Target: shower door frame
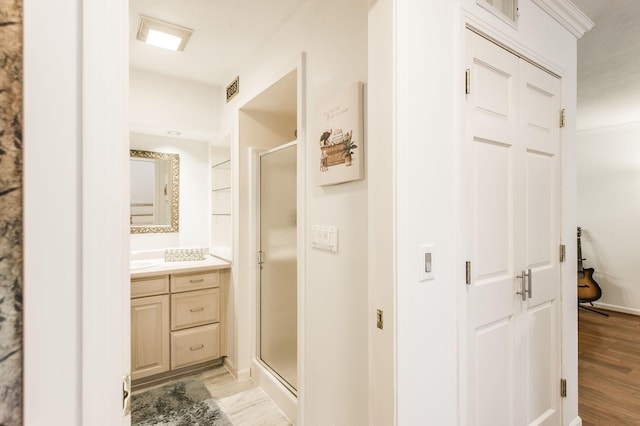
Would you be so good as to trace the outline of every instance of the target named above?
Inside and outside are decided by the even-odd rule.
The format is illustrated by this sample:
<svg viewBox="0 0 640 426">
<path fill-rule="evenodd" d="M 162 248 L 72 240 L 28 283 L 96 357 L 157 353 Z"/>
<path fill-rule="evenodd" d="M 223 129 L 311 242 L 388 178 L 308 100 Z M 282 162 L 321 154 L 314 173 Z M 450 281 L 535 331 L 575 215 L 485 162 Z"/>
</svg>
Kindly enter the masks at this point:
<svg viewBox="0 0 640 426">
<path fill-rule="evenodd" d="M 261 304 L 260 300 L 261 292 L 261 268 L 260 259 L 256 258 L 255 291 L 254 301 L 255 305 L 254 311 L 255 315 L 254 325 L 255 327 L 254 342 L 255 346 L 254 355 L 255 362 L 270 373 L 294 398 L 297 398 L 300 386 L 298 382 L 296 389 L 277 371 L 262 360 L 261 353 Z M 254 193 L 255 207 L 255 252 L 257 256 L 261 246 L 261 158 L 266 155 L 287 149 L 294 146 L 296 147 L 296 176 L 298 176 L 299 154 L 299 145 L 297 140 L 269 149 L 261 150 L 255 150 L 254 179 L 255 188 Z M 299 221 L 300 215 L 300 206 L 299 197 L 300 191 L 298 178 L 296 181 L 296 216 L 297 220 L 296 227 L 296 289 L 299 293 L 299 240 L 298 236 L 300 231 Z M 299 334 L 300 322 L 298 319 L 300 314 L 299 309 L 299 303 L 297 303 L 296 340 L 296 375 L 299 379 L 299 363 L 300 350 Z M 296 295 L 296 301 L 298 301 L 298 295 Z"/>
</svg>

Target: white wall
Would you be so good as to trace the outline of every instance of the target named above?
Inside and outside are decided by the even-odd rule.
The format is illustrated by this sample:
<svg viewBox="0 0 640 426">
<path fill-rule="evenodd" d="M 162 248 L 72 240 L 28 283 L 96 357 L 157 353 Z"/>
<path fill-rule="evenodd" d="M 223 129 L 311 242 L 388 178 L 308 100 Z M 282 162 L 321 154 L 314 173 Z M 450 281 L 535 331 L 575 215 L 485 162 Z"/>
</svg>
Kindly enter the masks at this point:
<svg viewBox="0 0 640 426">
<path fill-rule="evenodd" d="M 129 116 L 129 124 L 132 132 L 150 134 L 165 135 L 168 130 L 180 131 L 184 138 L 196 140 L 213 140 L 218 134 L 222 89 L 218 87 L 171 77 L 136 69 L 132 69 L 130 73 Z"/>
<path fill-rule="evenodd" d="M 435 2 L 410 1 L 397 4 L 397 66 L 395 83 L 397 92 L 396 129 L 396 174 L 397 284 L 397 425 L 417 425 L 425 421 L 431 424 L 456 425 L 457 411 L 457 348 L 456 250 L 458 246 L 456 229 L 458 181 L 456 162 L 459 118 L 456 113 L 458 93 L 455 83 L 460 81 L 457 59 L 462 47 L 457 39 L 459 2 Z M 417 282 L 416 250 L 420 244 L 433 244 L 437 251 L 434 257 L 434 281 Z"/>
<path fill-rule="evenodd" d="M 640 140 L 640 122 L 630 125 L 579 132 L 577 136 L 578 193 L 577 224 L 582 227 L 582 247 L 584 267 L 595 268 L 594 279 L 604 291 L 599 302 L 607 307 L 625 312 L 640 314 L 640 288 L 638 282 L 636 268 L 638 261 L 638 243 L 640 239 Z"/>
<path fill-rule="evenodd" d="M 368 424 L 367 311 L 367 180 L 329 187 L 318 187 L 313 180 L 319 163 L 317 132 L 313 119 L 316 104 L 328 96 L 358 81 L 367 82 L 367 0 L 349 1 L 330 0 L 305 2 L 245 68 L 239 70 L 241 84 L 240 92 L 225 108 L 221 129 L 229 128 L 237 145 L 238 136 L 235 130 L 238 108 L 296 67 L 302 51 L 307 52 L 306 103 L 300 107 L 307 112 L 308 128 L 297 129 L 302 152 L 307 154 L 297 166 L 305 168 L 305 222 L 309 224 L 334 225 L 339 228 L 339 253 L 333 254 L 307 249 L 306 256 L 299 259 L 304 263 L 305 308 L 304 327 L 305 340 L 303 366 L 304 418 L 298 420 L 308 425 L 337 425 Z M 249 306 L 248 290 L 252 284 L 242 272 L 253 267 L 253 255 L 235 252 L 234 280 L 238 297 L 244 297 L 244 306 Z M 238 339 L 249 339 L 251 312 L 240 312 L 245 318 L 239 318 Z M 246 364 L 252 355 L 247 348 L 239 348 L 239 363 Z M 235 155 L 245 155 L 236 145 Z M 234 241 L 234 251 L 239 245 Z"/>
<path fill-rule="evenodd" d="M 131 234 L 131 250 L 139 250 L 162 249 L 169 247 L 208 247 L 210 230 L 210 195 L 209 146 L 206 141 L 198 141 L 162 136 L 139 134 L 132 133 L 130 137 L 130 149 L 135 149 L 178 154 L 180 159 L 179 204 L 179 233 L 169 233 Z"/>
</svg>

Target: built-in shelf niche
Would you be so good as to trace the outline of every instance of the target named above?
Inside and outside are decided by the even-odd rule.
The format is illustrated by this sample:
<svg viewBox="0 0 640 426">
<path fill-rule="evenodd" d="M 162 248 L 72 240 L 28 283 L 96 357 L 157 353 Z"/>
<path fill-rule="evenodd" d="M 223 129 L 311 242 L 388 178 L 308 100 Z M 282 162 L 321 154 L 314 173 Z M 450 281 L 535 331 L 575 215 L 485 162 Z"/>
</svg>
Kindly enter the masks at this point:
<svg viewBox="0 0 640 426">
<path fill-rule="evenodd" d="M 211 250 L 212 254 L 220 256 L 230 260 L 231 247 L 232 243 L 232 207 L 231 168 L 230 151 L 229 142 L 225 145 L 224 141 L 230 142 L 230 137 L 225 137 L 220 145 L 211 146 Z"/>
</svg>

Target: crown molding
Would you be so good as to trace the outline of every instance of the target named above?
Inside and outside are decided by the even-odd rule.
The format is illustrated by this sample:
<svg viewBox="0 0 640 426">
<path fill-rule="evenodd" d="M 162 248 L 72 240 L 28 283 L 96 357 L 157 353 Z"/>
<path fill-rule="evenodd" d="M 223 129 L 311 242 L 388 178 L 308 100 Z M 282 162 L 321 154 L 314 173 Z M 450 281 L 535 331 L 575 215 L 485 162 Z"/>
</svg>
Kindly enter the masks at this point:
<svg viewBox="0 0 640 426">
<path fill-rule="evenodd" d="M 576 6 L 569 0 L 532 0 L 532 2 L 540 7 L 544 11 L 558 22 L 572 34 L 579 39 L 588 31 L 593 28 L 594 24 L 592 20 L 587 16 Z"/>
</svg>

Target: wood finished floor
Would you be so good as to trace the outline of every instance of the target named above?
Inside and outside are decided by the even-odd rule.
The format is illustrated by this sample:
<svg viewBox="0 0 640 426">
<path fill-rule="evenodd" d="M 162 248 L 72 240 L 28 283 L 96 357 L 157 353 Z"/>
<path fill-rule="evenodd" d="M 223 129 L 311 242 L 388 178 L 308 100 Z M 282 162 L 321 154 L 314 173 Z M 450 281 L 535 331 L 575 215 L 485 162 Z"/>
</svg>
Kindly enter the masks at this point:
<svg viewBox="0 0 640 426">
<path fill-rule="evenodd" d="M 640 316 L 631 315 L 607 311 L 609 318 L 579 308 L 578 332 L 579 338 L 579 353 L 578 357 L 579 379 L 579 414 L 583 422 L 583 426 L 613 426 L 640 425 Z"/>
<path fill-rule="evenodd" d="M 234 426 L 291 426 L 292 424 L 269 397 L 260 389 L 252 379 L 237 381 L 224 366 L 220 365 L 190 376 L 200 378 L 222 411 L 225 412 Z M 166 382 L 151 387 L 166 385 Z M 141 391 L 150 388 L 145 386 Z"/>
</svg>

